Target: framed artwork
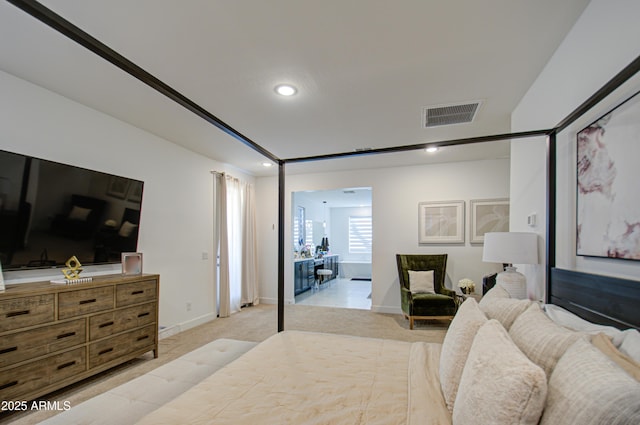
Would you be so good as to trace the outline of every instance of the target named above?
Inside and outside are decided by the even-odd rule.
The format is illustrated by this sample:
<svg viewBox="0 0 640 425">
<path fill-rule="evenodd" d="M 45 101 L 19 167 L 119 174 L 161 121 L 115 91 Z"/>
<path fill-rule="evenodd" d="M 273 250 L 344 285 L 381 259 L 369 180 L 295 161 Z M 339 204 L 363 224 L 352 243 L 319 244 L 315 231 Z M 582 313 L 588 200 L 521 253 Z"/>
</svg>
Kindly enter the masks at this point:
<svg viewBox="0 0 640 425">
<path fill-rule="evenodd" d="M 107 195 L 122 199 L 125 199 L 130 185 L 130 180 L 126 178 L 115 176 L 111 176 L 108 184 L 107 191 Z"/>
<path fill-rule="evenodd" d="M 484 234 L 488 232 L 509 232 L 509 199 L 488 199 L 484 200 L 470 200 L 470 243 L 484 243 Z"/>
<path fill-rule="evenodd" d="M 444 201 L 442 202 L 423 202 L 419 203 L 418 215 L 419 217 L 419 244 L 464 243 L 464 201 Z"/>
<path fill-rule="evenodd" d="M 143 257 L 142 253 L 134 253 L 132 252 L 128 253 L 121 253 L 122 265 L 122 275 L 138 275 L 142 273 L 143 267 L 143 262 L 142 264 Z"/>
<path fill-rule="evenodd" d="M 129 201 L 138 202 L 142 202 L 143 182 L 139 181 L 131 181 L 130 186 L 128 191 L 128 195 L 127 200 Z"/>
<path fill-rule="evenodd" d="M 636 92 L 633 96 L 577 133 L 577 193 L 576 218 L 577 222 L 576 253 L 581 256 L 607 257 L 634 260 L 640 260 L 640 197 L 638 197 L 637 184 L 640 179 L 640 169 L 637 164 L 640 153 L 640 92 Z"/>
</svg>

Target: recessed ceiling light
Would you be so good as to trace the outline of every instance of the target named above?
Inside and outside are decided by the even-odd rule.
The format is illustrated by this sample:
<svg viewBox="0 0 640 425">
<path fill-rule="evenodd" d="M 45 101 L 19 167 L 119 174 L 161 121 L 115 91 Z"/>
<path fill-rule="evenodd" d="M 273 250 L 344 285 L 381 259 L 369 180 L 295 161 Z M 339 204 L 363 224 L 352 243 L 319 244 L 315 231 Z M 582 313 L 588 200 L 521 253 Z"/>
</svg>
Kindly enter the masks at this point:
<svg viewBox="0 0 640 425">
<path fill-rule="evenodd" d="M 426 148 L 426 152 L 433 153 L 438 151 L 438 147 L 432 146 Z"/>
<path fill-rule="evenodd" d="M 261 164 L 265 167 L 272 167 L 273 165 L 272 163 L 268 162 L 264 162 Z"/>
<path fill-rule="evenodd" d="M 297 89 L 294 86 L 285 84 L 282 84 L 275 87 L 276 94 L 277 93 L 283 96 L 291 96 L 297 93 Z"/>
</svg>

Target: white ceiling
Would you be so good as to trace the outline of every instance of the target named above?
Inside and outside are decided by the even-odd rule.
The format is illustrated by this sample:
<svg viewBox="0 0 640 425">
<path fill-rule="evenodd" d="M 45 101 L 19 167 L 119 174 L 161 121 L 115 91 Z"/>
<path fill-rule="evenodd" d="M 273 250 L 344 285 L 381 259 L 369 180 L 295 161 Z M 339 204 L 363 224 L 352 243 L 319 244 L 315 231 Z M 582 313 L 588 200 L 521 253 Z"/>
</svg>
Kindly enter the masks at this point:
<svg viewBox="0 0 640 425">
<path fill-rule="evenodd" d="M 589 0 L 452 0 L 446 1 L 404 0 L 268 0 L 93 0 L 42 0 L 43 4 L 168 84 L 281 159 L 354 151 L 359 148 L 380 148 L 510 132 L 510 114 L 586 6 Z M 237 166 L 256 175 L 275 174 L 275 168 L 262 168 L 263 157 L 148 87 L 4 1 L 0 5 L 0 69 L 151 132 L 208 157 Z M 510 149 L 507 142 L 492 142 L 477 147 L 445 148 L 436 155 L 415 152 L 289 165 L 288 172 L 308 172 L 355 168 L 374 168 L 409 164 L 507 157 Z M 484 102 L 472 124 L 422 129 L 422 107 L 477 100 Z M 288 99 L 275 95 L 274 86 L 282 82 L 297 85 L 298 94 Z"/>
</svg>

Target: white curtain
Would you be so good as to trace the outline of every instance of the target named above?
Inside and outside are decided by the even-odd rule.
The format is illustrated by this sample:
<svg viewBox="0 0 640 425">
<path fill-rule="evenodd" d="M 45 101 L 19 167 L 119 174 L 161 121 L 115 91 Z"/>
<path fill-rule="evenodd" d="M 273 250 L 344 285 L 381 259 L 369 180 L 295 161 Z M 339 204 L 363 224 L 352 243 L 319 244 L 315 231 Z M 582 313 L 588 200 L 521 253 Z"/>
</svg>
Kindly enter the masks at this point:
<svg viewBox="0 0 640 425">
<path fill-rule="evenodd" d="M 218 280 L 219 300 L 219 317 L 226 317 L 240 310 L 243 304 L 257 303 L 258 297 L 256 280 L 257 274 L 255 228 L 255 213 L 253 187 L 223 173 L 214 173 L 214 238 L 214 244 L 217 248 L 217 255 L 219 259 L 219 276 Z"/>
<path fill-rule="evenodd" d="M 247 183 L 244 187 L 243 229 L 242 278 L 242 304 L 252 304 L 257 305 L 259 302 L 259 296 L 257 286 L 257 277 L 258 273 L 257 266 L 257 258 L 256 225 L 255 220 L 256 214 L 254 186 Z"/>
</svg>

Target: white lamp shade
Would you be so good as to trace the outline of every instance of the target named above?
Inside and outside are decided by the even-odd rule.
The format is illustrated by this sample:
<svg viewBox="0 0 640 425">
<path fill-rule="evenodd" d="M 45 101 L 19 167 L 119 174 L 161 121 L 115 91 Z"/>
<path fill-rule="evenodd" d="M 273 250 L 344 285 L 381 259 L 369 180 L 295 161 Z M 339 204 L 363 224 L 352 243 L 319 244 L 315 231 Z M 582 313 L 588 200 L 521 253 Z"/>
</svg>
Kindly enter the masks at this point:
<svg viewBox="0 0 640 425">
<path fill-rule="evenodd" d="M 526 232 L 490 232 L 484 234 L 483 262 L 518 264 L 535 264 L 539 263 L 538 256 L 537 234 Z"/>
</svg>

